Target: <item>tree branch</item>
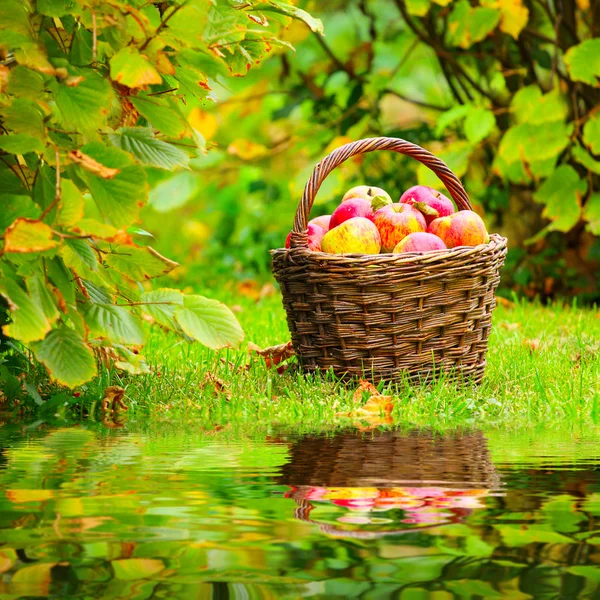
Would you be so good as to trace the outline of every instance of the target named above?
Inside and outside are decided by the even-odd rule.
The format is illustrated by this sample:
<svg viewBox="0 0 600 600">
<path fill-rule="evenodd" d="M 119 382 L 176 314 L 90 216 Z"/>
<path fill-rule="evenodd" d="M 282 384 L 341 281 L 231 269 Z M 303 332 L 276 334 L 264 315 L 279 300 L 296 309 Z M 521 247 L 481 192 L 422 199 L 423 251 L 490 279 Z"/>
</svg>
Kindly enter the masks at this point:
<svg viewBox="0 0 600 600">
<path fill-rule="evenodd" d="M 399 98 L 407 102 L 426 108 L 442 112 L 449 110 L 449 107 L 442 106 L 424 101 L 408 97 L 390 88 L 386 88 L 382 90 L 382 94 L 388 93 L 394 95 Z"/>
</svg>

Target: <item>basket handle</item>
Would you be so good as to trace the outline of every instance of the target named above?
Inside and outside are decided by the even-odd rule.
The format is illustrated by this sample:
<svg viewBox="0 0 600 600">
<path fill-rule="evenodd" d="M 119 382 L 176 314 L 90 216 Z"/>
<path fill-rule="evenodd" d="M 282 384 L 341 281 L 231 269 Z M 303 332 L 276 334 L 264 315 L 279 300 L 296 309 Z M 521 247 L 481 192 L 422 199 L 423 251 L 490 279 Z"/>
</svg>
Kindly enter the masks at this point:
<svg viewBox="0 0 600 600">
<path fill-rule="evenodd" d="M 391 150 L 411 157 L 417 160 L 433 171 L 444 184 L 460 210 L 471 210 L 470 200 L 459 179 L 444 162 L 420 146 L 399 138 L 379 137 L 364 139 L 346 144 L 339 147 L 321 160 L 315 167 L 304 189 L 303 195 L 296 212 L 290 243 L 291 248 L 308 248 L 308 240 L 306 232 L 310 212 L 317 194 L 323 182 L 330 173 L 349 158 L 355 155 L 379 150 Z"/>
</svg>

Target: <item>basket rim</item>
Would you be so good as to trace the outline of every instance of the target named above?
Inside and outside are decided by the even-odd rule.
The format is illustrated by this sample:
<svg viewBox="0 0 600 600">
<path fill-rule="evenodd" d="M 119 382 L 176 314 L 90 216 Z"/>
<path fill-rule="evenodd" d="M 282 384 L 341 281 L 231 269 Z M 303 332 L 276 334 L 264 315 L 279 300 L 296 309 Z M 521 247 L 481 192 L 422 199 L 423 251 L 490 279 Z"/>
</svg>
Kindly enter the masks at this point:
<svg viewBox="0 0 600 600">
<path fill-rule="evenodd" d="M 456 256 L 467 259 L 474 255 L 491 254 L 505 250 L 507 246 L 507 238 L 493 232 L 488 243 L 475 246 L 461 246 L 453 248 L 423 252 L 367 254 L 333 254 L 320 251 L 313 251 L 303 247 L 271 249 L 270 253 L 273 257 L 289 255 L 293 258 L 307 259 L 311 262 L 327 263 L 339 265 L 354 265 L 407 264 L 425 264 L 443 262 L 447 257 Z"/>
</svg>

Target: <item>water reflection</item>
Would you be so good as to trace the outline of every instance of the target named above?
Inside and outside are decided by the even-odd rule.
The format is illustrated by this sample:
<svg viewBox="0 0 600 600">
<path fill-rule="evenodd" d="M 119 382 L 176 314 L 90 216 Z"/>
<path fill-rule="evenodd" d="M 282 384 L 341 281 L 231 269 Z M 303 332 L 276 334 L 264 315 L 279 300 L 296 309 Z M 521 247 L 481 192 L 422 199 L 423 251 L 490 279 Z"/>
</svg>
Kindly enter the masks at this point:
<svg viewBox="0 0 600 600">
<path fill-rule="evenodd" d="M 302 438 L 292 445 L 290 460 L 283 468 L 280 481 L 291 487 L 286 496 L 297 502 L 296 518 L 318 525 L 321 531 L 338 536 L 370 539 L 387 535 L 396 535 L 450 523 L 459 523 L 475 509 L 484 507 L 483 498 L 499 488 L 500 478 L 491 461 L 485 437 L 480 433 L 460 433 L 444 436 L 425 431 L 408 432 L 380 431 L 367 436 L 354 433 L 343 433 L 330 438 L 319 436 Z M 326 520 L 334 507 L 344 507 L 345 513 L 333 517 L 334 523 Z"/>
<path fill-rule="evenodd" d="M 101 434 L 82 428 L 4 438 L 0 471 L 0 599 L 35 598 L 156 598 L 496 598 L 600 598 L 600 503 L 599 442 L 592 437 L 579 447 L 570 440 L 567 460 L 557 452 L 527 454 L 536 444 L 514 446 L 512 439 L 469 432 L 442 436 L 428 432 L 384 432 L 261 439 L 201 437 L 183 432 L 177 437 L 119 433 Z"/>
</svg>

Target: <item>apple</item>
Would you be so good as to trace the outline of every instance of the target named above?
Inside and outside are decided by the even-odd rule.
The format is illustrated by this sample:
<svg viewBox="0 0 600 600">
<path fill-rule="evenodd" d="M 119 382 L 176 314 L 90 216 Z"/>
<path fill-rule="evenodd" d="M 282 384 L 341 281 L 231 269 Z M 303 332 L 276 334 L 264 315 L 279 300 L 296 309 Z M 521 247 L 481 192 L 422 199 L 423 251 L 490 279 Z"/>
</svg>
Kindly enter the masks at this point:
<svg viewBox="0 0 600 600">
<path fill-rule="evenodd" d="M 443 194 L 433 188 L 426 186 L 417 185 L 410 188 L 404 192 L 400 198 L 399 202 L 411 204 L 423 212 L 428 226 L 435 218 L 447 216 L 454 213 L 454 206 L 451 200 Z"/>
<path fill-rule="evenodd" d="M 308 244 L 308 248 L 312 251 L 321 251 L 321 243 L 324 236 L 328 231 L 322 227 L 311 222 L 309 222 L 307 228 Z M 290 248 L 291 238 L 291 231 L 286 238 L 285 248 Z"/>
<path fill-rule="evenodd" d="M 356 217 L 363 217 L 372 220 L 373 218 L 373 211 L 370 200 L 363 198 L 352 198 L 340 204 L 332 214 L 331 217 L 329 230 L 331 230 L 347 220 Z"/>
<path fill-rule="evenodd" d="M 320 216 L 310 220 L 308 224 L 312 224 L 317 225 L 328 231 L 330 227 L 330 223 L 331 215 L 324 215 Z"/>
<path fill-rule="evenodd" d="M 437 236 L 431 233 L 425 232 L 415 232 L 407 236 L 398 243 L 392 253 L 419 252 L 425 252 L 446 249 L 445 243 Z"/>
<path fill-rule="evenodd" d="M 489 242 L 489 235 L 486 229 L 483 221 L 479 215 L 473 211 L 467 210 L 463 210 L 444 217 L 439 218 L 432 221 L 428 228 L 428 232 L 437 235 L 446 244 L 447 248 L 452 248 L 460 246 L 475 246 Z"/>
<path fill-rule="evenodd" d="M 345 221 L 340 225 L 332 229 L 324 235 L 321 243 L 322 251 L 334 254 L 354 253 L 369 254 L 379 254 L 381 247 L 381 239 L 377 228 L 370 219 L 362 217 L 354 217 Z"/>
<path fill-rule="evenodd" d="M 385 200 L 384 204 L 391 204 L 392 200 L 389 194 L 381 188 L 372 186 L 360 185 L 352 188 L 345 193 L 342 199 L 342 203 L 353 198 L 363 198 L 368 200 L 372 200 L 376 197 L 381 197 Z M 379 209 L 381 206 L 377 206 Z"/>
<path fill-rule="evenodd" d="M 385 206 L 376 211 L 373 221 L 379 232 L 381 239 L 381 244 L 383 252 L 392 252 L 398 243 L 409 234 L 416 232 L 423 232 L 427 229 L 425 219 L 422 213 L 408 204 L 395 203 L 391 205 Z"/>
</svg>

